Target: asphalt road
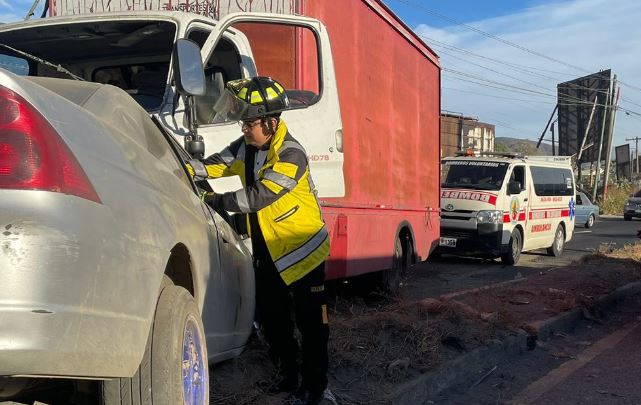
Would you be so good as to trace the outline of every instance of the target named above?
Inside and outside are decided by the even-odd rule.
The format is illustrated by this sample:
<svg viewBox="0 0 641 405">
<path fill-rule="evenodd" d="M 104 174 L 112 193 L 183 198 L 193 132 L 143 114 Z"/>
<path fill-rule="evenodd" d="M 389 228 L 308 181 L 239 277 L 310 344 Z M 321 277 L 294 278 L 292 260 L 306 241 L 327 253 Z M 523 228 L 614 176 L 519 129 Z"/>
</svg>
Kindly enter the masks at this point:
<svg viewBox="0 0 641 405">
<path fill-rule="evenodd" d="M 627 244 L 639 241 L 636 236 L 637 230 L 641 229 L 641 221 L 637 220 L 629 221 L 624 221 L 622 217 L 601 217 L 590 230 L 582 227 L 576 228 L 572 240 L 565 245 L 565 249 L 561 257 L 557 258 L 548 256 L 544 250 L 523 253 L 520 260 L 516 266 L 504 266 L 499 259 L 491 260 L 446 256 L 417 264 L 413 269 L 403 289 L 403 296 L 409 299 L 418 299 L 452 293 L 516 279 L 553 267 L 563 266 L 586 255 L 601 249 L 621 247 Z"/>
<path fill-rule="evenodd" d="M 544 405 L 553 404 L 576 405 L 641 405 L 641 385 L 639 381 L 641 370 L 641 296 L 630 297 L 615 310 L 599 320 L 585 321 L 570 334 L 555 334 L 551 340 L 538 343 L 536 349 L 497 364 L 488 377 L 475 386 L 470 383 L 453 386 L 432 400 L 432 404 L 479 404 Z"/>
</svg>

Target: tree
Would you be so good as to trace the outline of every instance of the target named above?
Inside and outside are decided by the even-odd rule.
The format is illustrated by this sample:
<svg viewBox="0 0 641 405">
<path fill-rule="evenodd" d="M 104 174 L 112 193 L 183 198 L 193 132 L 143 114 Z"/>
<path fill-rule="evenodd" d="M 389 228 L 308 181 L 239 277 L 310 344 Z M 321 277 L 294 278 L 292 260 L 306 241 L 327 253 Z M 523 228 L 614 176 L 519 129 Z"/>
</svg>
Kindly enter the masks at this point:
<svg viewBox="0 0 641 405">
<path fill-rule="evenodd" d="M 495 152 L 499 152 L 503 153 L 512 152 L 509 147 L 505 144 L 500 142 L 495 142 L 494 149 Z"/>
</svg>

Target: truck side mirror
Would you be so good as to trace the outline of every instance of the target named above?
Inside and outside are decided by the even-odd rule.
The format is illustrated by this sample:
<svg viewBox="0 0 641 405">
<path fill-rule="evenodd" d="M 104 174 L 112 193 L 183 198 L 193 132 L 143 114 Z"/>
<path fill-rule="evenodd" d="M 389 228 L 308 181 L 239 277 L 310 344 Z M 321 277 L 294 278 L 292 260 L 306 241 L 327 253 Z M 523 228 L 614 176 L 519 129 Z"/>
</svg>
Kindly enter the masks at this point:
<svg viewBox="0 0 641 405">
<path fill-rule="evenodd" d="M 204 158 L 205 147 L 202 136 L 198 135 L 197 130 L 196 110 L 195 105 L 194 96 L 200 96 L 204 95 L 206 90 L 204 72 L 200 49 L 196 43 L 187 39 L 178 39 L 175 44 L 172 55 L 174 76 L 177 93 L 185 96 L 185 108 L 187 123 L 190 133 L 185 138 L 185 150 L 193 157 L 199 159 Z"/>
<path fill-rule="evenodd" d="M 508 184 L 508 195 L 520 194 L 522 190 L 521 191 L 521 186 L 520 182 L 516 181 L 509 181 Z"/>
<path fill-rule="evenodd" d="M 178 39 L 175 44 L 173 54 L 173 65 L 176 85 L 178 92 L 184 95 L 191 96 L 201 96 L 205 94 L 205 82 L 204 71 L 199 46 L 194 42 L 187 39 Z"/>
</svg>

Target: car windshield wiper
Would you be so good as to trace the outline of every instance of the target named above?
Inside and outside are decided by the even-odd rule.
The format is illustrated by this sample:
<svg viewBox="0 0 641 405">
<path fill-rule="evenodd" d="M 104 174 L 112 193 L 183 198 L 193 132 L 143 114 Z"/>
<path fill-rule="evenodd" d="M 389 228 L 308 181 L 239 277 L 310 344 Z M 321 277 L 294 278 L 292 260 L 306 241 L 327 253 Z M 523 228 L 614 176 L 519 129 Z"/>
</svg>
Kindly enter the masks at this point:
<svg viewBox="0 0 641 405">
<path fill-rule="evenodd" d="M 483 187 L 479 187 L 478 185 L 466 183 L 446 183 L 441 185 L 442 188 L 463 188 L 468 189 L 479 190 L 484 189 Z"/>
<path fill-rule="evenodd" d="M 49 62 L 38 57 L 23 51 L 14 48 L 10 46 L 4 44 L 0 44 L 0 46 L 30 59 L 41 64 L 46 65 L 55 69 L 59 72 L 66 74 L 73 78 L 73 79 L 81 81 L 85 81 L 85 79 L 81 77 L 74 74 L 59 64 L 57 65 L 53 63 Z"/>
</svg>

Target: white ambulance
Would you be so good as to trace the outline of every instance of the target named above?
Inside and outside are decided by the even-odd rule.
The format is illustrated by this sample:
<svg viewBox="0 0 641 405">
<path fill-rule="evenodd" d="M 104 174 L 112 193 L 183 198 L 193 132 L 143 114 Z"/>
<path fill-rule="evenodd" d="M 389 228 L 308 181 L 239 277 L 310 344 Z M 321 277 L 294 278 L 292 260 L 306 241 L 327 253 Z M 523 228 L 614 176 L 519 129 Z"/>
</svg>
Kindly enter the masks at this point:
<svg viewBox="0 0 641 405">
<path fill-rule="evenodd" d="M 500 257 L 505 264 L 511 265 L 518 262 L 521 252 L 542 248 L 546 248 L 549 255 L 558 256 L 562 253 L 565 243 L 572 238 L 575 219 L 575 186 L 570 157 L 526 157 L 515 154 L 482 152 L 476 155 L 462 154 L 442 160 L 441 209 L 441 235 L 437 253 L 490 257 Z"/>
</svg>

